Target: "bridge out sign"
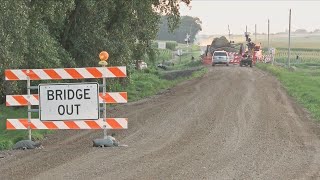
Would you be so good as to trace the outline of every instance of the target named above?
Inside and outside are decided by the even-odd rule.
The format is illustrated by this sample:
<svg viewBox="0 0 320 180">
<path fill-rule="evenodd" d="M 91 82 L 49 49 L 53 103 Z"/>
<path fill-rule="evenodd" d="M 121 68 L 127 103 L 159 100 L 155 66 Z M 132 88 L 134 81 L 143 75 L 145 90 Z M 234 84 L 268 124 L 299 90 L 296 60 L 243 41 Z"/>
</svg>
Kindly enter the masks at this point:
<svg viewBox="0 0 320 180">
<path fill-rule="evenodd" d="M 99 87 L 98 83 L 63 83 L 61 84 L 41 84 L 38 86 L 39 98 L 39 113 L 40 120 L 44 121 L 51 120 L 49 121 L 70 120 L 99 120 Z"/>
</svg>

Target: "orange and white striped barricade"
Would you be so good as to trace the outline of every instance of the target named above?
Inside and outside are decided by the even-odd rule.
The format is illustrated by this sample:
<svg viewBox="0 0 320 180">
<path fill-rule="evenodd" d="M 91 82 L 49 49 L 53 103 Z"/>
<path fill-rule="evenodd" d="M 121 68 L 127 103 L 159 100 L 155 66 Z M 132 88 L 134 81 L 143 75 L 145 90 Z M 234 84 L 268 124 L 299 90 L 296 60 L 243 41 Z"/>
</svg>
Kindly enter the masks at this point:
<svg viewBox="0 0 320 180">
<path fill-rule="evenodd" d="M 6 95 L 6 106 L 27 106 L 30 102 L 30 105 L 39 105 L 39 98 L 38 94 L 31 94 L 28 98 L 28 95 Z M 106 92 L 106 94 L 107 95 L 103 96 L 103 93 L 99 93 L 99 103 L 107 103 L 111 104 L 120 103 L 127 103 L 127 92 Z"/>
<path fill-rule="evenodd" d="M 242 57 L 241 56 L 241 55 L 235 52 L 228 52 L 228 55 L 230 59 L 229 63 L 232 64 L 234 64 L 235 65 L 240 63 Z"/>
<path fill-rule="evenodd" d="M 126 68 L 125 66 L 121 66 L 119 67 L 95 67 L 79 68 L 75 68 L 41 69 L 21 69 L 5 70 L 5 80 L 27 80 L 28 78 L 31 80 L 57 80 L 74 79 L 78 79 L 101 78 L 115 78 L 126 77 Z"/>
<path fill-rule="evenodd" d="M 10 81 L 23 80 L 27 81 L 27 95 L 6 95 L 6 106 L 28 106 L 28 118 L 12 119 L 7 119 L 6 125 L 8 130 L 24 130 L 28 129 L 29 133 L 29 140 L 31 140 L 31 129 L 54 129 L 52 130 L 61 129 L 104 129 L 104 137 L 107 137 L 107 129 L 128 129 L 128 122 L 127 118 L 106 118 L 106 103 L 127 103 L 128 99 L 127 92 L 106 92 L 106 78 L 121 78 L 126 77 L 126 66 L 110 67 L 106 67 L 107 61 L 109 55 L 105 52 L 100 53 L 100 60 L 99 64 L 103 66 L 101 67 L 71 68 L 41 69 L 9 69 L 5 70 L 5 79 Z M 39 87 L 31 86 L 31 80 L 59 80 L 72 79 L 76 80 L 83 79 L 103 79 L 102 92 L 98 93 L 97 92 L 101 88 L 97 87 L 96 94 L 97 110 L 98 118 L 92 119 L 58 119 L 43 120 L 40 116 L 36 119 L 31 118 L 31 112 L 41 112 L 41 104 L 40 100 L 42 96 L 38 94 L 31 94 L 31 89 L 38 89 L 42 85 L 49 85 L 47 84 L 40 84 Z M 64 85 L 72 87 L 75 84 L 86 85 L 81 83 L 69 83 Z M 39 106 L 39 109 L 31 109 L 32 106 Z M 58 83 L 54 84 L 48 84 L 53 86 L 58 85 Z M 100 110 L 102 110 L 102 118 L 100 115 Z M 69 99 L 63 99 L 69 102 Z M 103 105 L 102 109 L 99 104 Z M 97 86 L 101 86 L 96 83 Z M 85 110 L 83 113 L 87 113 Z"/>
<path fill-rule="evenodd" d="M 57 129 L 73 129 L 77 130 L 82 129 L 103 129 L 104 126 L 107 126 L 108 129 L 127 129 L 127 119 L 125 118 L 107 118 L 105 123 L 101 117 L 100 119 L 95 121 L 89 120 L 66 121 L 41 121 L 38 119 L 31 119 L 30 123 L 29 124 L 28 119 L 7 119 L 6 126 L 8 130 L 28 129 L 29 126 L 32 129 L 42 129 L 40 130 L 48 129 L 52 130 Z"/>
</svg>

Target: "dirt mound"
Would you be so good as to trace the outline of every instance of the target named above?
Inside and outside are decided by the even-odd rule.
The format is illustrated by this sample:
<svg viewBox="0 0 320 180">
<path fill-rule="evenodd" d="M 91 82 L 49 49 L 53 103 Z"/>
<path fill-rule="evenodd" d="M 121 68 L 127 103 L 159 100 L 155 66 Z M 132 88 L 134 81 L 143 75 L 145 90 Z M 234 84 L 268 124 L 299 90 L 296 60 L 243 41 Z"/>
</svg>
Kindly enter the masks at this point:
<svg viewBox="0 0 320 180">
<path fill-rule="evenodd" d="M 210 47 L 210 51 L 211 53 L 215 51 L 219 51 L 223 50 L 229 52 L 237 52 L 238 50 L 236 48 L 232 47 L 231 43 L 227 40 L 225 36 L 221 36 L 220 38 L 214 38 L 212 42 Z"/>
</svg>

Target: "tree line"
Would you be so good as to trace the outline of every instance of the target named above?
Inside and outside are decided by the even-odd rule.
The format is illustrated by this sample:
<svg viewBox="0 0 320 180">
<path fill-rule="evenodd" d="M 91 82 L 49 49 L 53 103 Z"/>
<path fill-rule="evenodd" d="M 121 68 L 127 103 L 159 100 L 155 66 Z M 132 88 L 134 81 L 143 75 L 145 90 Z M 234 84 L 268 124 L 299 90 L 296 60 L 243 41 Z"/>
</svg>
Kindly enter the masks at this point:
<svg viewBox="0 0 320 180">
<path fill-rule="evenodd" d="M 4 69 L 44 68 L 81 67 L 97 66 L 99 51 L 106 50 L 110 53 L 109 64 L 114 65 L 124 65 L 131 64 L 133 59 L 138 59 L 146 54 L 150 55 L 154 54 L 151 44 L 151 40 L 155 39 L 157 35 L 160 20 L 163 15 L 167 16 L 167 24 L 170 29 L 174 29 L 177 25 L 180 19 L 179 8 L 179 2 L 189 4 L 191 0 L 169 0 L 165 1 L 155 0 L 58 0 L 48 0 L 44 1 L 38 0 L 2 0 L 0 4 L 0 72 L 1 76 L 0 81 L 0 102 L 4 103 L 4 95 L 7 93 L 20 92 L 25 88 L 25 84 L 4 81 Z"/>
<path fill-rule="evenodd" d="M 173 31 L 172 32 L 168 23 L 167 17 L 162 17 L 161 19 L 159 33 L 158 31 L 157 38 L 159 40 L 165 40 L 176 41 L 180 43 L 185 43 L 185 41 L 187 34 L 190 36 L 189 42 L 194 42 L 195 38 L 199 31 L 203 30 L 202 29 L 201 25 L 202 23 L 200 19 L 196 17 L 186 16 L 182 16 L 177 28 Z"/>
</svg>

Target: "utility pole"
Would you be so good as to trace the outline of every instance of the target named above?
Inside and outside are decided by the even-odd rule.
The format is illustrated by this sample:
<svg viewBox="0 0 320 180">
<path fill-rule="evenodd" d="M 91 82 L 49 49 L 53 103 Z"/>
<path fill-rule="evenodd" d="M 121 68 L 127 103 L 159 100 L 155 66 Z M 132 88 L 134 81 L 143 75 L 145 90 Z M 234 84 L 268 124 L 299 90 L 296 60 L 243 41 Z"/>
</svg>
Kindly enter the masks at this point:
<svg viewBox="0 0 320 180">
<path fill-rule="evenodd" d="M 274 55 L 270 48 L 270 21 L 268 18 L 268 53 L 269 57 L 271 54 L 272 59 L 271 62 L 272 60 L 272 66 L 274 63 Z"/>
<path fill-rule="evenodd" d="M 246 35 L 247 33 L 247 24 L 246 26 Z"/>
<path fill-rule="evenodd" d="M 229 41 L 231 41 L 230 32 L 229 23 L 228 25 L 228 29 Z"/>
<path fill-rule="evenodd" d="M 257 24 L 255 24 L 255 44 L 257 44 Z"/>
<path fill-rule="evenodd" d="M 289 35 L 288 39 L 289 37 L 288 44 L 288 68 L 290 68 L 290 60 L 291 46 L 291 8 L 289 11 Z"/>
<path fill-rule="evenodd" d="M 268 52 L 269 54 L 270 46 L 270 21 L 268 18 Z"/>
</svg>

